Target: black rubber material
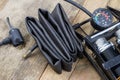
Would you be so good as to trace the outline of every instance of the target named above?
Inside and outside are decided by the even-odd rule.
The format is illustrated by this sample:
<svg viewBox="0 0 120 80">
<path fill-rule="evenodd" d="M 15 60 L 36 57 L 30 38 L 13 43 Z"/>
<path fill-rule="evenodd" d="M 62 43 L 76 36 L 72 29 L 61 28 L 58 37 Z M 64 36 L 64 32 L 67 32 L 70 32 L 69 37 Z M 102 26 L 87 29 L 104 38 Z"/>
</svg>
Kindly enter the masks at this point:
<svg viewBox="0 0 120 80">
<path fill-rule="evenodd" d="M 38 13 L 39 17 L 39 20 L 36 19 L 32 17 L 27 17 L 26 20 L 26 25 L 29 32 L 33 37 L 36 41 L 37 44 L 43 55 L 44 55 L 48 62 L 51 66 L 57 73 L 61 73 L 63 69 L 67 71 L 71 71 L 73 62 L 76 61 L 77 57 L 82 57 L 83 48 L 81 42 L 76 35 L 74 30 L 67 17 L 61 5 L 59 3 L 55 8 L 52 13 L 49 13 L 49 12 L 45 10 L 39 9 Z"/>
</svg>

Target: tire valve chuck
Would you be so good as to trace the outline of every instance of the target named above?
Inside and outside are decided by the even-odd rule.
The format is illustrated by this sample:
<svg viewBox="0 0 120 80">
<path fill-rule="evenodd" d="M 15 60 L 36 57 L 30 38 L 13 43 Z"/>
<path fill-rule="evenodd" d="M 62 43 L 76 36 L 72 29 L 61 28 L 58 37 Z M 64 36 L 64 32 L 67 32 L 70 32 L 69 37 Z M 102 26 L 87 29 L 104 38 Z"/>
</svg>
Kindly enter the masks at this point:
<svg viewBox="0 0 120 80">
<path fill-rule="evenodd" d="M 10 30 L 9 32 L 9 36 L 1 41 L 0 44 L 0 46 L 8 44 L 14 44 L 12 45 L 16 47 L 24 43 L 24 40 L 20 31 L 18 28 L 14 28 L 11 24 L 8 16 L 6 19 L 8 26 Z"/>
</svg>

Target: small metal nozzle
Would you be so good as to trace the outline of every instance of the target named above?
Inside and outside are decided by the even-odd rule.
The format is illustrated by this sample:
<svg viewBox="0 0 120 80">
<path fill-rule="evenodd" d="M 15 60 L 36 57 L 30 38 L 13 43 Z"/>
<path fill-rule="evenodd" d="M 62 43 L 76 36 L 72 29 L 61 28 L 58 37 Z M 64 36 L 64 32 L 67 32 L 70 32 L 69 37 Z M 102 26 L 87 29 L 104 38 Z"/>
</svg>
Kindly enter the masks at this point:
<svg viewBox="0 0 120 80">
<path fill-rule="evenodd" d="M 23 58 L 26 59 L 32 55 L 34 50 L 39 46 L 36 44 L 34 44 L 27 52 L 24 56 L 23 54 Z"/>
<path fill-rule="evenodd" d="M 23 55 L 23 58 L 26 59 L 29 57 L 31 57 L 29 56 L 33 53 L 32 52 L 31 50 L 28 50 L 26 54 Z"/>
</svg>

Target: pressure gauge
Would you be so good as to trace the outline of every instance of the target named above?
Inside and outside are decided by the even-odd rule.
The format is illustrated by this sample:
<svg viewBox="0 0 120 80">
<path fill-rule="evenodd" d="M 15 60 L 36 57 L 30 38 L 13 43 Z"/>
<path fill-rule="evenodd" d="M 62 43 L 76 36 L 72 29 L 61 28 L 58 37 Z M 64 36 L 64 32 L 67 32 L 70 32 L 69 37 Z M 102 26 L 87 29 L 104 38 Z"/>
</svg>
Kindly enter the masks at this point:
<svg viewBox="0 0 120 80">
<path fill-rule="evenodd" d="M 98 30 L 102 30 L 107 28 L 111 26 L 113 22 L 113 16 L 111 12 L 107 9 L 103 8 L 98 8 L 100 9 L 95 10 L 93 13 L 91 24 L 94 28 Z"/>
</svg>

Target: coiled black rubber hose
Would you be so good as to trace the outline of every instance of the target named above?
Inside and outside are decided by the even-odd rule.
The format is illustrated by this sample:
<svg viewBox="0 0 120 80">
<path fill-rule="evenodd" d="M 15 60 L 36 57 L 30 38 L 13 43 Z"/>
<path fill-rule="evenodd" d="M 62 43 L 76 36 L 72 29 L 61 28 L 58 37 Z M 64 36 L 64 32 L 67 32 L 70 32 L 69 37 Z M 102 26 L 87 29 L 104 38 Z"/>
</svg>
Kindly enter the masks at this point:
<svg viewBox="0 0 120 80">
<path fill-rule="evenodd" d="M 26 24 L 28 31 L 33 37 L 36 41 L 37 44 L 43 55 L 44 55 L 48 62 L 51 66 L 57 73 L 61 73 L 63 69 L 67 71 L 71 71 L 72 67 L 72 63 L 76 60 L 78 56 L 81 57 L 82 57 L 83 48 L 81 42 L 77 37 L 74 30 L 67 17 L 61 5 L 59 3 L 55 8 L 52 13 L 49 13 L 49 12 L 45 10 L 39 9 L 38 13 L 39 17 L 39 20 L 36 19 L 32 17 L 27 17 L 26 20 Z"/>
</svg>

